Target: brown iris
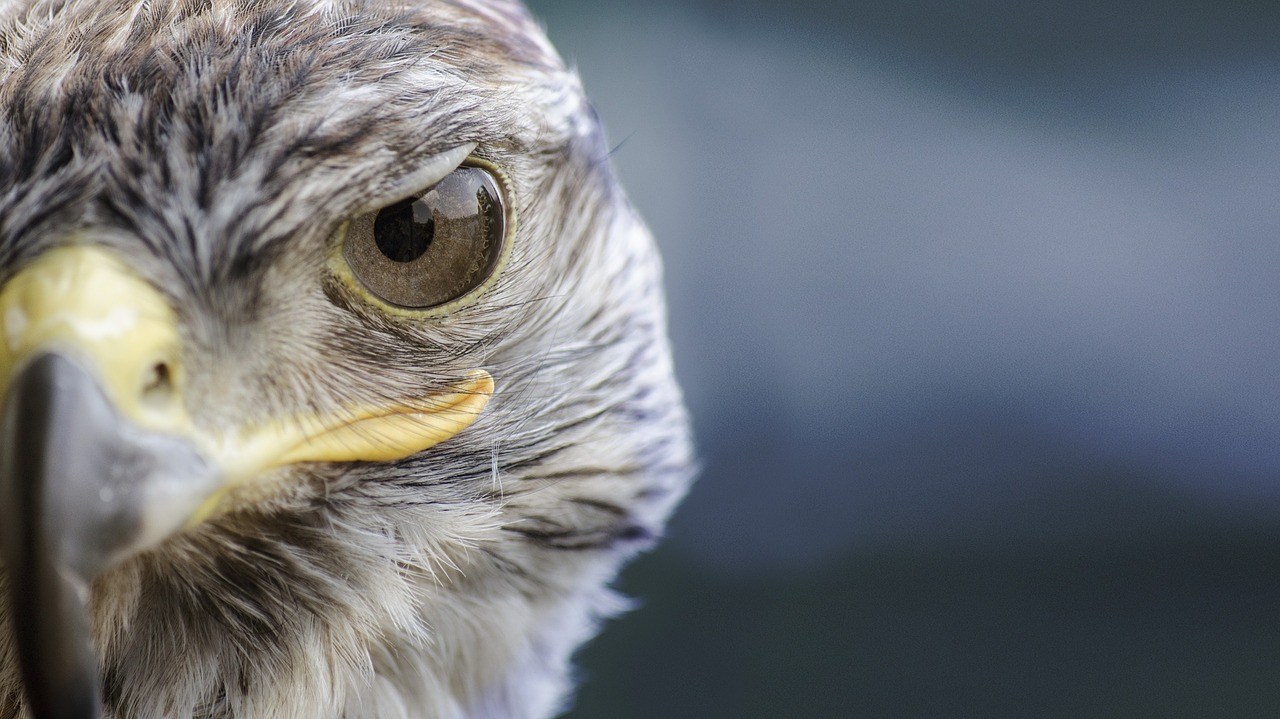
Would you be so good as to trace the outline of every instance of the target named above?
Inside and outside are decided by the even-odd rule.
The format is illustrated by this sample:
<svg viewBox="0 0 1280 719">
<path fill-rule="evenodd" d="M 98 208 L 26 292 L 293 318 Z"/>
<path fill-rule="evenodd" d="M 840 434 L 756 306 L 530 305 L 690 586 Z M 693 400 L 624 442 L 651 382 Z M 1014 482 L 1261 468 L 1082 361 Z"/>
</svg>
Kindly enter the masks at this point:
<svg viewBox="0 0 1280 719">
<path fill-rule="evenodd" d="M 354 276 L 373 294 L 385 302 L 407 308 L 426 309 L 453 301 L 480 287 L 497 269 L 506 237 L 506 202 L 500 183 L 484 167 L 462 166 L 420 195 L 399 202 L 351 221 L 342 253 Z"/>
</svg>

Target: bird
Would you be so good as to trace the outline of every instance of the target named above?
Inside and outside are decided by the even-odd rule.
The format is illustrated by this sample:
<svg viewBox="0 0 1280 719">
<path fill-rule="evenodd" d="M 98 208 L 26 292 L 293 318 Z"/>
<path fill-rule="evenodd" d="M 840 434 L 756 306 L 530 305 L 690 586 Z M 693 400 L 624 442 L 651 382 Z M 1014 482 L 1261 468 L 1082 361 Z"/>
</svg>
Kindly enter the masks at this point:
<svg viewBox="0 0 1280 719">
<path fill-rule="evenodd" d="M 515 0 L 4 0 L 0 8 L 0 595 L 0 718 L 536 719 L 568 711 L 576 685 L 575 651 L 631 604 L 613 585 L 625 562 L 655 545 L 696 472 L 690 422 L 672 364 L 660 258 L 651 233 L 616 178 L 608 142 L 575 69 L 565 64 L 527 8 Z"/>
</svg>

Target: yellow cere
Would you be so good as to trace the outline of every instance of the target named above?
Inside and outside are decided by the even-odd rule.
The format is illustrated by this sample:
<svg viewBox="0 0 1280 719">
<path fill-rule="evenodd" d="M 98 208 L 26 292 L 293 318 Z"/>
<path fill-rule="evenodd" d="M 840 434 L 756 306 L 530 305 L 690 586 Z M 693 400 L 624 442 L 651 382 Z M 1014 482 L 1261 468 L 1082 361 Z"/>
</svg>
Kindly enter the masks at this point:
<svg viewBox="0 0 1280 719">
<path fill-rule="evenodd" d="M 0 386 L 8 387 L 10 375 L 26 360 L 45 351 L 56 351 L 80 362 L 98 378 L 105 392 L 121 414 L 147 430 L 186 433 L 191 423 L 180 400 L 182 377 L 175 315 L 166 300 L 149 284 L 137 276 L 106 249 L 83 245 L 50 250 L 14 277 L 0 290 L 0 379 Z"/>
</svg>

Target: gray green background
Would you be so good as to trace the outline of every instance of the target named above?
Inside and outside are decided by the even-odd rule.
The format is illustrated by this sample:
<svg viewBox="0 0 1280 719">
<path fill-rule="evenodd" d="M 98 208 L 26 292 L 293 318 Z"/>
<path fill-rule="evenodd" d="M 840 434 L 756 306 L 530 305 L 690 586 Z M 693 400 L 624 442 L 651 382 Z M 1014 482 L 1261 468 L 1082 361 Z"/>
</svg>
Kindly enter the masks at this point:
<svg viewBox="0 0 1280 719">
<path fill-rule="evenodd" d="M 1237 1 L 927 0 L 853 2 L 541 0 L 530 3 L 567 59 L 575 62 L 616 146 L 614 164 L 664 249 L 678 367 L 694 416 L 705 470 L 659 550 L 630 566 L 618 584 L 641 603 L 580 655 L 584 686 L 571 717 L 1195 717 L 1280 717 L 1280 5 Z"/>
</svg>

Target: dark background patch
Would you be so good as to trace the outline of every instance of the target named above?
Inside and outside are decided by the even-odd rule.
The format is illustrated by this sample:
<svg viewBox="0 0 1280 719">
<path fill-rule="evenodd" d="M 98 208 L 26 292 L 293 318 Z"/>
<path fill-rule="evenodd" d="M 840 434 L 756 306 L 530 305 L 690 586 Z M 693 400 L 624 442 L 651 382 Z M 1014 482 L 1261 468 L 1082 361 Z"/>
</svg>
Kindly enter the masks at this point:
<svg viewBox="0 0 1280 719">
<path fill-rule="evenodd" d="M 940 1 L 881 2 L 665 0 L 647 3 L 534 1 L 565 58 L 575 61 L 611 135 L 622 179 L 664 248 L 679 371 L 692 407 L 706 471 L 672 524 L 670 540 L 625 573 L 620 586 L 645 602 L 588 648 L 577 717 L 1246 717 L 1280 713 L 1280 449 L 1280 282 L 1280 210 L 1280 8 L 1258 2 Z"/>
</svg>

